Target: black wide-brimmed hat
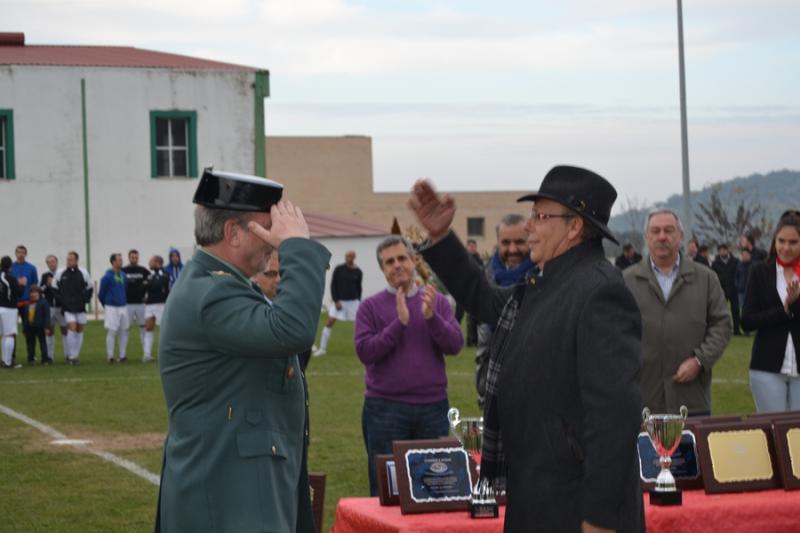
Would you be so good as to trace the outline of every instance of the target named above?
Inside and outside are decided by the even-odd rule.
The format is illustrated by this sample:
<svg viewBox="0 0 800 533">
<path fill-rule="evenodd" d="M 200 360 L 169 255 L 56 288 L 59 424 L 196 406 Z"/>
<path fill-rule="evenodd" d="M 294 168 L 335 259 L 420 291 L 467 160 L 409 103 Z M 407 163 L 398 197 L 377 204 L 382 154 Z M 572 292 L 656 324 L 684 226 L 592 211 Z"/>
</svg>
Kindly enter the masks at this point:
<svg viewBox="0 0 800 533">
<path fill-rule="evenodd" d="M 612 207 L 617 197 L 617 193 L 614 187 L 603 177 L 589 170 L 579 167 L 560 165 L 552 168 L 543 179 L 540 189 L 534 193 L 521 197 L 517 201 L 535 201 L 542 198 L 552 200 L 561 204 L 583 217 L 586 221 L 594 226 L 607 238 L 617 244 L 620 244 L 607 225 L 609 220 Z"/>
<path fill-rule="evenodd" d="M 211 208 L 255 212 L 269 212 L 271 207 L 282 199 L 283 185 L 274 181 L 262 177 L 215 170 L 211 168 L 205 168 L 193 198 L 193 203 Z"/>
</svg>

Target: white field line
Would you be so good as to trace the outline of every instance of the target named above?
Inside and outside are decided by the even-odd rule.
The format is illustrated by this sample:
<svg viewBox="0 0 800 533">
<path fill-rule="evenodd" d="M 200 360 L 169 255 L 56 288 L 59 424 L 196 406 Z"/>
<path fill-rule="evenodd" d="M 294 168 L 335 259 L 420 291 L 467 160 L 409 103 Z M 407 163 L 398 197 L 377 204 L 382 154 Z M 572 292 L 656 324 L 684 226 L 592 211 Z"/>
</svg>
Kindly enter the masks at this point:
<svg viewBox="0 0 800 533">
<path fill-rule="evenodd" d="M 106 451 L 95 449 L 83 442 L 77 441 L 70 445 L 76 448 L 90 453 L 98 457 L 114 464 L 136 475 L 157 486 L 160 482 L 159 477 L 136 464 Z M 0 411 L 10 417 L 18 420 L 42 432 L 56 440 L 72 440 L 65 435 L 53 428 L 47 425 L 35 420 L 4 405 L 0 404 Z"/>
<path fill-rule="evenodd" d="M 149 381 L 161 379 L 158 375 L 144 375 L 142 376 L 98 377 L 51 379 L 39 379 L 0 381 L 0 386 L 23 384 L 28 385 L 35 384 L 70 383 L 93 382 L 116 380 L 144 380 Z M 321 372 L 311 370 L 305 374 L 308 376 L 321 377 L 363 376 L 365 371 L 337 372 L 339 371 Z M 749 384 L 749 380 L 742 378 L 713 378 L 711 382 L 719 384 Z M 454 371 L 447 374 L 451 376 L 473 376 L 473 372 L 459 371 Z"/>
</svg>

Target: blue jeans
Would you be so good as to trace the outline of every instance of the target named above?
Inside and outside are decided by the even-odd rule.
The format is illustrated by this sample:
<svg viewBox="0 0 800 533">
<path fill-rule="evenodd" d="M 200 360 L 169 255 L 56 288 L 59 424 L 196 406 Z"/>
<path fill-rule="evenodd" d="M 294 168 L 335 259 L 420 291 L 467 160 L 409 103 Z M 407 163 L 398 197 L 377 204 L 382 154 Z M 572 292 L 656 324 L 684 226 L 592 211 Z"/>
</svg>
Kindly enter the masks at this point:
<svg viewBox="0 0 800 533">
<path fill-rule="evenodd" d="M 410 404 L 366 397 L 362 414 L 362 428 L 368 459 L 368 471 L 371 496 L 378 496 L 378 487 L 375 466 L 375 455 L 392 454 L 392 441 L 399 440 L 433 439 L 448 435 L 449 425 L 447 418 L 449 403 L 447 399 L 429 404 Z"/>
<path fill-rule="evenodd" d="M 750 369 L 750 386 L 758 413 L 775 412 L 800 409 L 800 377 L 792 377 L 784 374 Z"/>
</svg>

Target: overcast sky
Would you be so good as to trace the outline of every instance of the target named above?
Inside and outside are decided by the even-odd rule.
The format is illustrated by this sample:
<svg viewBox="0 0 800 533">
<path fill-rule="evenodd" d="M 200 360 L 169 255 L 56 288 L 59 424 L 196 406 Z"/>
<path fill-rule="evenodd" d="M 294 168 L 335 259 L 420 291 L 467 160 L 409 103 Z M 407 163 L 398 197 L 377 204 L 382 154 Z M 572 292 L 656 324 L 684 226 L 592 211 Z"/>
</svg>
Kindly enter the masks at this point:
<svg viewBox="0 0 800 533">
<path fill-rule="evenodd" d="M 0 0 L 0 31 L 25 31 L 28 44 L 79 44 L 126 45 L 246 64 L 270 70 L 272 94 L 267 103 L 267 135 L 365 135 L 372 136 L 376 190 L 407 190 L 416 178 L 427 175 L 441 188 L 454 190 L 535 189 L 553 164 L 568 163 L 589 167 L 610 179 L 622 197 L 653 203 L 681 190 L 681 168 L 676 2 L 672 0 L 552 0 L 548 1 L 406 0 Z M 737 176 L 785 168 L 800 169 L 800 3 L 796 0 L 685 0 L 684 5 L 690 164 L 693 188 Z"/>
</svg>

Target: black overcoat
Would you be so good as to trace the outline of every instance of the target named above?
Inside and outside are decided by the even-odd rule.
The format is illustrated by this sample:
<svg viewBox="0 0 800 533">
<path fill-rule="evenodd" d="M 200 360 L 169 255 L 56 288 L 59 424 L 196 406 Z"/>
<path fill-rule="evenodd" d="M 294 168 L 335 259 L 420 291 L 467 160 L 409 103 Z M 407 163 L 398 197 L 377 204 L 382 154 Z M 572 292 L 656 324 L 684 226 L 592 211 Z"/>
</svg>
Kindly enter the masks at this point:
<svg viewBox="0 0 800 533">
<path fill-rule="evenodd" d="M 641 422 L 639 376 L 641 365 L 641 319 L 635 300 L 623 282 L 621 273 L 604 258 L 600 241 L 588 241 L 547 262 L 542 275 L 528 283 L 513 328 L 509 333 L 498 383 L 499 422 L 508 469 L 506 532 L 579 532 L 582 521 L 621 532 L 644 531 L 643 499 L 639 484 L 636 442 Z M 481 322 L 496 323 L 509 292 L 490 285 L 466 252 L 453 232 L 423 250 L 423 256 L 459 303 Z"/>
</svg>

